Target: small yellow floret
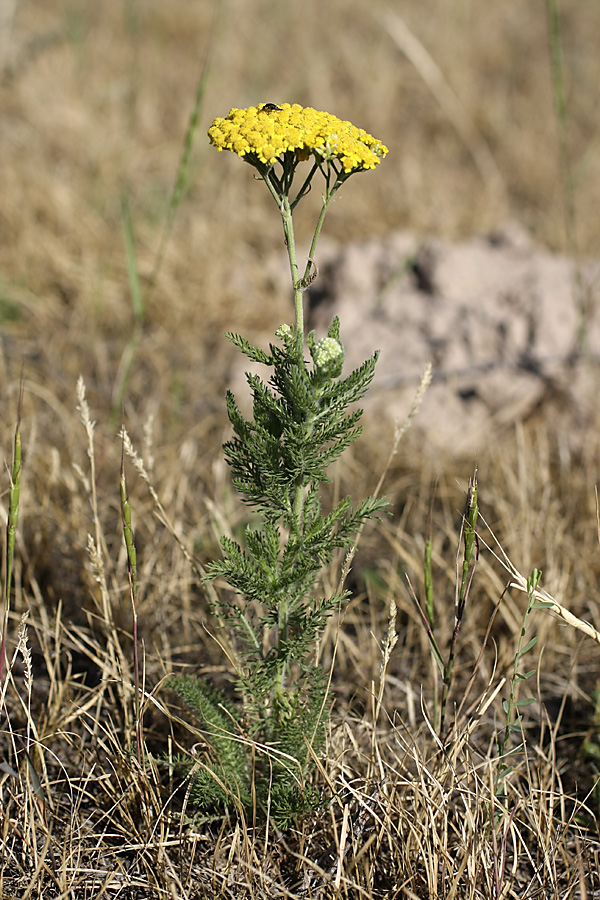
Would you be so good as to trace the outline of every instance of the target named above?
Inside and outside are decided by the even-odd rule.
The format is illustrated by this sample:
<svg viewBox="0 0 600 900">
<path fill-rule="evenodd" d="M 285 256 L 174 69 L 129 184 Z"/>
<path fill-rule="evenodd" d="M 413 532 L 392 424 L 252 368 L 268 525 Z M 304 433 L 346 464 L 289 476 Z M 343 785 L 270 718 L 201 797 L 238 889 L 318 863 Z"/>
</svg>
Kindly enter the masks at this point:
<svg viewBox="0 0 600 900">
<path fill-rule="evenodd" d="M 328 113 L 295 104 L 284 103 L 279 106 L 272 104 L 263 104 L 245 109 L 232 109 L 226 118 L 215 118 L 208 132 L 211 143 L 219 150 L 231 150 L 241 157 L 254 157 L 264 165 L 273 165 L 285 152 L 294 152 L 299 160 L 306 160 L 312 153 L 326 161 L 338 158 L 346 175 L 352 171 L 373 169 L 388 152 L 388 148 L 365 131 Z"/>
</svg>

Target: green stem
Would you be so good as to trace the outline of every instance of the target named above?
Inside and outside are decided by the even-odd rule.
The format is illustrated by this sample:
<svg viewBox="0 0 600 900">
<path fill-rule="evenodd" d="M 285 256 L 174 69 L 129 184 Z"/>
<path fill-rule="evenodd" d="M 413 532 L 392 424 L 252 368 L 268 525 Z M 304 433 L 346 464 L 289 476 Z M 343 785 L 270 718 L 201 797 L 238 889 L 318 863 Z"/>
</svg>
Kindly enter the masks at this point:
<svg viewBox="0 0 600 900">
<path fill-rule="evenodd" d="M 293 221 L 293 209 L 300 198 L 308 189 L 312 176 L 319 167 L 315 164 L 300 190 L 295 202 L 290 202 L 289 191 L 291 184 L 291 178 L 284 165 L 284 177 L 276 185 L 271 178 L 271 170 L 262 173 L 264 179 L 281 212 L 286 246 L 288 254 L 294 297 L 295 318 L 294 335 L 294 348 L 297 365 L 305 365 L 303 352 L 305 339 L 303 297 L 304 292 L 309 283 L 317 244 L 328 207 L 334 195 L 345 179 L 334 169 L 336 177 L 332 187 L 326 177 L 327 186 L 319 216 L 311 242 L 309 254 L 303 276 L 301 278 L 297 259 Z M 301 473 L 295 483 L 291 530 L 290 538 L 296 540 L 300 549 L 303 523 L 305 496 L 305 479 Z M 279 601 L 278 616 L 278 650 L 288 640 L 290 606 L 288 598 L 283 598 Z M 280 666 L 274 693 L 281 703 L 284 699 L 285 691 L 286 664 Z M 314 417 L 310 416 L 303 424 L 309 435 L 314 425 Z M 281 194 L 277 189 L 281 186 Z"/>
<path fill-rule="evenodd" d="M 310 188 L 312 179 L 319 165 L 316 161 L 312 167 L 303 184 L 299 190 L 295 198 L 291 203 L 291 209 L 293 210 Z"/>
<path fill-rule="evenodd" d="M 0 683 L 3 679 L 6 655 L 7 630 L 10 605 L 12 579 L 20 499 L 20 487 L 22 467 L 21 422 L 21 416 L 23 385 L 21 380 L 19 399 L 17 423 L 14 437 L 12 469 L 10 473 L 9 506 L 6 536 L 5 574 L 4 595 L 4 611 L 2 627 L 0 638 Z"/>
<path fill-rule="evenodd" d="M 300 278 L 296 252 L 292 213 L 288 196 L 284 195 L 281 200 L 281 211 L 286 245 L 289 259 L 294 295 L 295 319 L 295 346 L 298 363 L 303 358 L 304 332 L 303 291 L 303 284 Z"/>
<path fill-rule="evenodd" d="M 440 734 L 444 733 L 449 693 L 451 685 L 458 635 L 462 625 L 467 599 L 479 553 L 479 545 L 477 536 L 478 498 L 477 469 L 474 476 L 470 479 L 465 510 L 462 523 L 463 551 L 462 576 L 455 603 L 455 615 L 454 628 L 451 639 L 447 662 L 443 674 L 443 681 L 440 716 Z"/>
<path fill-rule="evenodd" d="M 337 188 L 335 184 L 331 191 L 324 196 L 321 210 L 312 240 L 303 279 L 305 283 L 310 276 L 311 268 L 314 262 L 314 258 L 316 251 L 316 246 L 319 238 L 326 213 L 329 205 Z"/>
<path fill-rule="evenodd" d="M 325 198 L 311 245 L 310 254 L 303 277 L 301 280 L 297 259 L 293 224 L 292 209 L 288 195 L 281 197 L 281 210 L 285 239 L 289 260 L 294 296 L 295 318 L 295 328 L 294 332 L 296 361 L 298 365 L 305 365 L 303 356 L 304 340 L 304 320 L 303 295 L 312 264 L 312 258 L 331 195 Z M 300 544 L 304 511 L 305 487 L 303 475 L 299 475 L 295 485 L 293 507 L 293 519 L 290 536 Z M 282 598 L 279 604 L 278 617 L 278 642 L 280 647 L 288 639 L 289 603 L 286 598 Z M 279 673 L 276 692 L 281 699 L 284 691 L 286 668 L 283 664 Z M 305 426 L 309 431 L 313 426 L 313 421 L 306 420 Z"/>
</svg>

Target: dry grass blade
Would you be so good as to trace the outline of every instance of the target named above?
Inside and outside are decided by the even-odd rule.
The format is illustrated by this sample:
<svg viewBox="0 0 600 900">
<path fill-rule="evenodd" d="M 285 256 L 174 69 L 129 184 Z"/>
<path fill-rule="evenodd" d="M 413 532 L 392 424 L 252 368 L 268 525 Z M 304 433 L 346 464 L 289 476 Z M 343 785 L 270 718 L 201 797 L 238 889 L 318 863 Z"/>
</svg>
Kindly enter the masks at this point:
<svg viewBox="0 0 600 900">
<path fill-rule="evenodd" d="M 600 632 L 589 623 L 574 614 L 566 607 L 554 598 L 545 590 L 535 589 L 532 593 L 538 605 L 533 608 L 546 609 L 566 624 L 589 637 L 595 642 L 600 644 Z M 496 544 L 499 552 L 492 551 L 503 567 L 509 574 L 511 580 L 509 586 L 525 594 L 529 593 L 528 579 L 521 574 L 508 557 L 498 542 Z"/>
<path fill-rule="evenodd" d="M 490 197 L 490 203 L 504 204 L 506 200 L 506 192 L 504 178 L 488 145 L 476 128 L 453 89 L 435 61 L 423 44 L 400 16 L 393 12 L 389 11 L 378 15 L 380 23 L 390 36 L 399 50 L 403 53 L 426 83 L 433 96 L 444 112 L 471 155 Z"/>
<path fill-rule="evenodd" d="M 535 590 L 534 595 L 539 604 L 538 608 L 547 609 L 554 614 L 566 624 L 574 628 L 589 637 L 600 645 L 600 632 L 589 623 L 576 616 L 567 608 L 552 597 L 545 590 Z M 511 581 L 511 586 L 522 592 L 527 593 L 527 580 L 520 573 L 516 572 L 512 576 L 517 580 Z"/>
</svg>

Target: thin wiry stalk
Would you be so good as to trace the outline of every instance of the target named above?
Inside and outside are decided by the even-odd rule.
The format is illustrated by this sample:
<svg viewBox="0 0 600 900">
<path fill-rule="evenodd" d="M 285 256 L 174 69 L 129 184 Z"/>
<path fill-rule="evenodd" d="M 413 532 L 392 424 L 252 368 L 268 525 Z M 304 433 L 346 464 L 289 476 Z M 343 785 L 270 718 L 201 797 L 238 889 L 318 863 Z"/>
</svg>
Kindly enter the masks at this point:
<svg viewBox="0 0 600 900">
<path fill-rule="evenodd" d="M 129 668 L 127 658 L 119 639 L 119 633 L 115 624 L 108 579 L 106 560 L 108 556 L 105 538 L 101 523 L 98 505 L 96 465 L 94 434 L 96 423 L 92 420 L 86 396 L 85 384 L 81 376 L 77 383 L 78 411 L 87 436 L 88 445 L 87 452 L 89 463 L 89 477 L 79 470 L 80 477 L 86 489 L 90 503 L 94 535 L 87 534 L 87 549 L 93 576 L 100 593 L 99 609 L 106 642 L 105 658 L 101 665 L 105 689 L 108 690 L 111 682 L 116 681 L 120 695 L 126 730 L 130 728 L 130 710 L 126 687 L 128 683 L 127 674 Z"/>
<path fill-rule="evenodd" d="M 143 746 L 141 708 L 141 693 L 139 672 L 138 641 L 137 590 L 137 557 L 132 528 L 131 511 L 127 490 L 124 461 L 124 446 L 122 446 L 120 480 L 120 494 L 123 531 L 127 554 L 129 592 L 132 615 L 133 653 L 134 687 L 135 691 L 134 702 L 136 749 L 138 764 L 141 771 L 143 764 Z"/>
<path fill-rule="evenodd" d="M 0 642 L 0 685 L 3 681 L 6 655 L 7 632 L 10 607 L 16 536 L 19 511 L 22 465 L 21 422 L 23 386 L 21 381 L 17 414 L 17 422 L 14 435 L 12 467 L 10 473 L 9 502 L 6 535 L 5 576 L 3 597 L 4 603 L 2 631 Z"/>
<path fill-rule="evenodd" d="M 461 570 L 459 571 L 457 554 L 457 579 L 454 624 L 448 655 L 442 678 L 442 691 L 440 715 L 440 734 L 445 734 L 447 708 L 455 659 L 457 641 L 459 632 L 463 623 L 465 608 L 479 553 L 477 530 L 478 507 L 477 496 L 478 487 L 477 482 L 477 471 L 469 482 L 465 510 L 462 521 L 461 532 L 464 546 Z"/>
</svg>

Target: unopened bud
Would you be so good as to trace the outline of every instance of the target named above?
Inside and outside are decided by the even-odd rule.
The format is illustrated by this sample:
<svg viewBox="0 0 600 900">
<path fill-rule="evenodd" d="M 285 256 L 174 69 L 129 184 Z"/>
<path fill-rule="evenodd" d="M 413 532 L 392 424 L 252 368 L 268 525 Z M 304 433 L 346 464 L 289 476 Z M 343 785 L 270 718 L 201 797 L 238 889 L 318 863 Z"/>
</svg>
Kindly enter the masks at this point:
<svg viewBox="0 0 600 900">
<path fill-rule="evenodd" d="M 316 371 L 321 375 L 329 377 L 338 377 L 341 373 L 345 355 L 343 346 L 337 339 L 330 337 L 323 337 L 315 346 L 313 354 L 313 358 Z"/>
<path fill-rule="evenodd" d="M 275 334 L 278 339 L 282 340 L 287 343 L 292 337 L 292 331 L 291 327 L 287 324 L 283 324 L 276 330 Z"/>
</svg>

